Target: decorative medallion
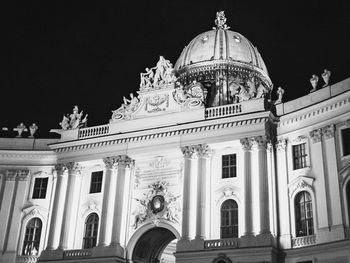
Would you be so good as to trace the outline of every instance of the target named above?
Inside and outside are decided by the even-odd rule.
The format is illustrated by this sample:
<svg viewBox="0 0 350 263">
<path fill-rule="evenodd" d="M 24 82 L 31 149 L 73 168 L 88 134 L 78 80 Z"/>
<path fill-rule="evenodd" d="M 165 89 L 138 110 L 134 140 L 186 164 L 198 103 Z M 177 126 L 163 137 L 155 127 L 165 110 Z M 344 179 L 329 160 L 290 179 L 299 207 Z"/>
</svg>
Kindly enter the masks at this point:
<svg viewBox="0 0 350 263">
<path fill-rule="evenodd" d="M 163 196 L 161 195 L 157 195 L 153 197 L 150 203 L 151 211 L 152 209 L 153 214 L 156 214 L 164 210 L 164 204 L 165 200 Z"/>
</svg>

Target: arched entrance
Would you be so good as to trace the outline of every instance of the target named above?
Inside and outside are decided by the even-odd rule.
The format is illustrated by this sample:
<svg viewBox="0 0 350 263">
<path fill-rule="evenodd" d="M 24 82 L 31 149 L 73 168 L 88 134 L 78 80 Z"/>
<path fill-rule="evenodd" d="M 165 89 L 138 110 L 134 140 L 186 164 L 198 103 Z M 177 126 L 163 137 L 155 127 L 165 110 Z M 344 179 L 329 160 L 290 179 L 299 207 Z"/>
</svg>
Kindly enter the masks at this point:
<svg viewBox="0 0 350 263">
<path fill-rule="evenodd" d="M 169 230 L 165 228 L 161 227 L 155 227 L 145 232 L 138 240 L 133 250 L 132 257 L 132 263 L 153 263 L 160 262 L 161 256 L 164 250 L 169 244 L 172 241 L 177 237 Z"/>
</svg>

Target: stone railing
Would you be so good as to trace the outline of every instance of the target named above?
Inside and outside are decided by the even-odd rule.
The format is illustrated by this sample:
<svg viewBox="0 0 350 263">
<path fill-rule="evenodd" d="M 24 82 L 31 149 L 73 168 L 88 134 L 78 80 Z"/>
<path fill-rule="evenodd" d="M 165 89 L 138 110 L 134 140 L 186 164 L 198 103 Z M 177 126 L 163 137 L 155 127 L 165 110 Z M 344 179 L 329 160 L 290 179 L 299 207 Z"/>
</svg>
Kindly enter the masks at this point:
<svg viewBox="0 0 350 263">
<path fill-rule="evenodd" d="M 242 113 L 242 105 L 240 104 L 231 104 L 229 105 L 225 105 L 216 107 L 206 108 L 205 111 L 205 118 L 208 119 L 219 117 L 235 115 L 241 113 Z"/>
<path fill-rule="evenodd" d="M 92 127 L 79 129 L 78 138 L 79 139 L 87 138 L 92 137 L 103 135 L 105 135 L 109 133 L 109 125 L 107 124 L 108 125 L 104 125 Z"/>
<path fill-rule="evenodd" d="M 64 251 L 63 258 L 67 259 L 70 258 L 74 258 L 91 257 L 92 255 L 92 251 L 89 249 L 78 249 L 76 250 L 68 250 Z"/>
<path fill-rule="evenodd" d="M 204 242 L 204 249 L 213 249 L 232 248 L 238 248 L 239 246 L 239 238 L 229 238 L 227 239 L 222 239 L 212 240 L 208 240 Z"/>
<path fill-rule="evenodd" d="M 298 237 L 292 238 L 292 244 L 293 248 L 307 246 L 311 245 L 316 244 L 316 237 L 315 235 L 312 235 L 308 236 Z"/>
<path fill-rule="evenodd" d="M 27 255 L 23 255 L 21 256 L 17 256 L 16 259 L 16 263 L 36 263 L 38 258 L 37 256 Z"/>
</svg>

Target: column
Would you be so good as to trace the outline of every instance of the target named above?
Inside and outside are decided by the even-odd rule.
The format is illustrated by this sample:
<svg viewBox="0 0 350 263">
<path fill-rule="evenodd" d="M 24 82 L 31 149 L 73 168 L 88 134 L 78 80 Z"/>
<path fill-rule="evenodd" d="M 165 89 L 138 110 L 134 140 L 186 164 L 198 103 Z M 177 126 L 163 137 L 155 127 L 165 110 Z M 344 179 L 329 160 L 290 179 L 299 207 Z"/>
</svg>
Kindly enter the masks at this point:
<svg viewBox="0 0 350 263">
<path fill-rule="evenodd" d="M 337 228 L 343 228 L 342 213 L 341 206 L 341 202 L 338 200 L 341 200 L 340 193 L 341 190 L 339 182 L 337 162 L 336 155 L 337 155 L 336 150 L 334 134 L 334 125 L 328 125 L 322 129 L 323 136 L 325 149 L 324 153 L 325 153 L 326 164 L 327 170 L 328 184 L 328 188 L 330 200 L 331 220 L 331 226 L 337 226 Z M 344 231 L 341 229 L 342 233 Z"/>
<path fill-rule="evenodd" d="M 208 145 L 204 144 L 199 144 L 201 145 L 196 146 L 196 149 L 198 157 L 198 166 L 197 189 L 197 202 L 196 239 L 206 239 L 208 235 L 209 209 L 208 206 L 210 204 L 209 193 L 209 187 L 210 165 L 210 157 L 211 151 Z"/>
<path fill-rule="evenodd" d="M 277 164 L 276 162 L 278 176 L 276 177 L 277 183 L 278 208 L 278 217 L 279 227 L 278 232 L 280 236 L 280 244 L 282 248 L 291 248 L 291 232 L 290 209 L 290 203 L 288 193 L 288 184 L 289 180 L 288 180 L 287 157 L 286 151 L 287 145 L 287 139 L 279 139 L 276 144 Z"/>
<path fill-rule="evenodd" d="M 327 201 L 327 197 L 328 195 L 326 187 L 324 162 L 322 144 L 322 133 L 321 129 L 317 129 L 310 132 L 310 136 L 312 140 L 310 156 L 311 156 L 311 162 L 313 173 L 316 177 L 314 182 L 315 186 L 316 203 L 318 216 L 317 217 L 317 221 L 314 218 L 314 222 L 319 222 L 318 223 L 318 228 L 321 229 L 323 228 L 326 237 L 328 231 L 329 223 L 330 225 L 329 218 L 329 205 Z"/>
<path fill-rule="evenodd" d="M 244 219 L 245 221 L 243 235 L 246 236 L 252 236 L 253 234 L 253 218 L 252 214 L 253 210 L 252 201 L 251 175 L 251 152 L 252 142 L 250 138 L 245 138 L 240 140 L 241 146 L 242 144 L 243 154 L 243 163 L 244 171 L 243 175 L 244 195 Z"/>
<path fill-rule="evenodd" d="M 184 156 L 184 168 L 183 189 L 183 193 L 182 198 L 183 196 L 182 217 L 182 231 L 181 235 L 183 240 L 190 240 L 193 236 L 193 232 L 195 228 L 196 221 L 195 200 L 195 188 L 196 190 L 195 183 L 196 183 L 195 179 L 195 161 L 196 155 L 194 146 L 186 146 L 181 148 Z"/>
<path fill-rule="evenodd" d="M 113 221 L 114 196 L 116 192 L 116 178 L 114 174 L 115 172 L 115 168 L 117 157 L 107 157 L 102 159 L 105 164 L 105 173 L 103 193 L 103 198 L 101 216 L 100 226 L 99 241 L 99 246 L 106 246 L 110 245 L 112 229 Z"/>
<path fill-rule="evenodd" d="M 63 217 L 61 233 L 60 242 L 59 248 L 64 250 L 67 249 L 71 249 L 73 244 L 78 206 L 79 193 L 81 178 L 81 167 L 77 162 L 71 162 L 66 164 L 68 171 L 68 182 Z"/>
<path fill-rule="evenodd" d="M 117 170 L 117 174 L 116 189 L 114 206 L 113 223 L 111 242 L 111 246 L 121 246 L 122 239 L 122 235 L 125 230 L 125 228 L 123 232 L 122 226 L 125 225 L 123 222 L 126 218 L 127 205 L 130 188 L 131 167 L 134 165 L 134 161 L 129 156 L 123 155 L 118 157 L 116 160 Z"/>
<path fill-rule="evenodd" d="M 51 219 L 47 246 L 46 250 L 52 250 L 57 249 L 58 245 L 59 245 L 60 235 L 62 223 L 64 206 L 66 194 L 67 184 L 68 179 L 66 166 L 62 164 L 57 164 L 55 168 L 57 172 L 57 181 L 55 190 L 55 194 L 52 208 Z"/>
<path fill-rule="evenodd" d="M 268 179 L 267 174 L 267 167 L 266 144 L 266 139 L 262 136 L 256 136 L 254 140 L 253 144 L 257 151 L 257 156 L 256 154 L 257 160 L 253 163 L 257 165 L 257 174 L 259 185 L 259 234 L 266 234 L 270 233 L 269 205 Z"/>
<path fill-rule="evenodd" d="M 268 181 L 269 197 L 270 203 L 269 201 L 270 221 L 270 229 L 273 235 L 277 235 L 277 219 L 276 215 L 277 211 L 276 202 L 276 179 L 275 166 L 275 162 L 274 149 L 272 143 L 269 141 L 267 144 L 267 167 Z"/>
</svg>

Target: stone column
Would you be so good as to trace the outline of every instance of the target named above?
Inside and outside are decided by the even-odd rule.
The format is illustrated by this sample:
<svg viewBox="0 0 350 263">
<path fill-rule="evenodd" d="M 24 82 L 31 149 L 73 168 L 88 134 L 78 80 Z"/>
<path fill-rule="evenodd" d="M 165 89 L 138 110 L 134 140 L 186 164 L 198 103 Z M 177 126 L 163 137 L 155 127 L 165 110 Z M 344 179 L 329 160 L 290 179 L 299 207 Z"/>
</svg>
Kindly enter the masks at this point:
<svg viewBox="0 0 350 263">
<path fill-rule="evenodd" d="M 195 148 L 192 146 L 186 146 L 181 148 L 184 156 L 184 170 L 183 189 L 183 193 L 182 198 L 183 196 L 182 217 L 182 240 L 190 240 L 193 236 L 193 232 L 195 228 L 196 221 L 195 200 L 196 179 L 195 176 L 195 163 L 194 159 L 196 158 Z"/>
<path fill-rule="evenodd" d="M 111 237 L 113 221 L 114 197 L 116 193 L 115 188 L 116 190 L 116 183 L 115 168 L 117 157 L 107 157 L 102 159 L 105 164 L 105 169 L 103 194 L 103 198 L 101 215 L 99 239 L 99 246 L 108 246 L 111 241 Z"/>
<path fill-rule="evenodd" d="M 210 204 L 209 193 L 209 189 L 210 163 L 210 157 L 211 151 L 208 145 L 204 144 L 199 144 L 201 145 L 196 146 L 196 149 L 198 157 L 198 166 L 197 189 L 197 202 L 196 239 L 206 239 L 208 236 L 208 232 L 209 212 L 208 205 Z"/>
<path fill-rule="evenodd" d="M 117 173 L 117 177 L 115 199 L 114 207 L 113 224 L 111 242 L 111 246 L 121 246 L 122 239 L 121 239 L 123 231 L 122 227 L 123 225 L 123 218 L 126 219 L 127 199 L 129 195 L 130 187 L 130 179 L 131 175 L 130 174 L 131 168 L 134 164 L 134 160 L 129 157 L 124 155 L 116 157 Z"/>
<path fill-rule="evenodd" d="M 257 162 L 254 162 L 255 166 L 257 163 L 257 173 L 259 185 L 259 224 L 260 222 L 259 234 L 269 234 L 270 232 L 269 206 L 268 178 L 267 175 L 267 167 L 266 144 L 266 139 L 262 136 L 258 136 L 254 138 L 253 144 L 257 151 Z"/>
<path fill-rule="evenodd" d="M 287 139 L 279 139 L 276 144 L 277 152 L 276 151 L 277 157 L 277 173 L 278 175 L 276 179 L 277 181 L 278 210 L 279 231 L 280 239 L 280 243 L 281 247 L 286 248 L 291 248 L 291 232 L 290 209 L 290 204 L 288 192 L 288 184 L 289 180 L 288 180 L 287 157 L 286 151 L 287 145 Z"/>
<path fill-rule="evenodd" d="M 51 220 L 47 245 L 47 250 L 53 250 L 58 248 L 59 242 L 63 216 L 64 206 L 66 196 L 67 180 L 68 182 L 67 170 L 66 166 L 62 164 L 57 164 L 55 168 L 57 172 L 57 180 L 53 204 L 51 216 Z"/>
<path fill-rule="evenodd" d="M 245 138 L 240 140 L 242 146 L 243 152 L 243 163 L 244 171 L 243 175 L 244 195 L 244 220 L 245 222 L 243 234 L 245 236 L 253 236 L 253 208 L 252 203 L 251 170 L 251 152 L 252 142 L 250 138 Z"/>
<path fill-rule="evenodd" d="M 67 249 L 71 249 L 73 244 L 74 238 L 75 229 L 78 206 L 79 193 L 81 177 L 81 166 L 75 162 L 71 162 L 66 164 L 68 171 L 68 182 L 63 217 L 61 233 L 60 242 L 59 248 L 64 250 Z"/>
<path fill-rule="evenodd" d="M 322 128 L 325 149 L 324 153 L 325 153 L 328 183 L 327 185 L 330 199 L 330 204 L 331 222 L 332 228 L 339 229 L 339 232 L 344 233 L 343 228 L 342 212 L 341 207 L 341 202 L 338 200 L 341 200 L 340 194 L 341 190 L 339 182 L 337 162 L 336 155 L 337 155 L 334 134 L 334 125 L 329 125 Z"/>
</svg>

